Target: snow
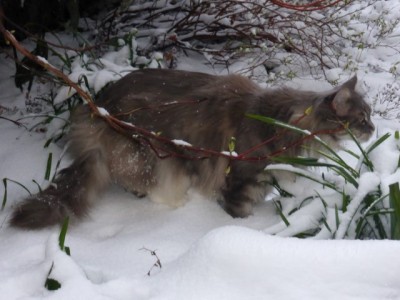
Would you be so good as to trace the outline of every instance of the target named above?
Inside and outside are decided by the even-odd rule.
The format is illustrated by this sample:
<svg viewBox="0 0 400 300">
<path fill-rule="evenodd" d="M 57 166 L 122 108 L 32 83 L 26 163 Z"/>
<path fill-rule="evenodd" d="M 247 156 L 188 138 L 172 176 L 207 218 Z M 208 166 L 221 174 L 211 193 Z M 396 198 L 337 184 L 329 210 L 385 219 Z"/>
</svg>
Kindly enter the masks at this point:
<svg viewBox="0 0 400 300">
<path fill-rule="evenodd" d="M 14 206 L 29 193 L 16 182 L 34 193 L 50 183 L 44 177 L 51 153 L 50 177 L 70 163 L 69 157 L 64 155 L 65 146 L 63 141 L 43 147 L 47 140 L 59 131 L 67 116 L 63 113 L 46 127 L 40 123 L 46 119 L 24 111 L 27 95 L 15 87 L 9 75 L 13 73 L 14 63 L 2 55 L 0 59 L 0 116 L 19 121 L 31 131 L 0 117 L 0 178 L 6 185 L 0 183 L 0 197 L 8 196 L 5 209 L 0 212 L 0 299 L 55 299 L 59 300 L 82 299 L 121 299 L 188 300 L 325 299 L 400 299 L 400 242 L 388 240 L 354 240 L 355 234 L 354 221 L 364 213 L 359 210 L 359 204 L 366 195 L 380 188 L 383 196 L 387 194 L 389 184 L 400 182 L 400 171 L 398 167 L 400 142 L 394 135 L 400 128 L 397 114 L 400 91 L 396 86 L 399 74 L 390 68 L 400 61 L 398 49 L 400 25 L 394 22 L 399 18 L 398 1 L 378 1 L 367 9 L 360 11 L 360 20 L 349 20 L 348 32 L 364 31 L 362 38 L 366 45 L 362 51 L 355 45 L 345 45 L 342 52 L 357 57 L 358 87 L 373 106 L 373 120 L 377 128 L 373 138 L 362 146 L 366 148 L 386 133 L 392 135 L 368 155 L 375 169 L 367 170 L 360 160 L 343 151 L 337 153 L 360 174 L 357 188 L 335 174 L 314 168 L 307 169 L 279 164 L 267 167 L 276 172 L 281 187 L 296 196 L 284 198 L 274 191 L 267 200 L 257 206 L 253 215 L 245 219 L 233 219 L 215 202 L 190 190 L 187 205 L 175 209 L 138 198 L 114 185 L 98 198 L 89 216 L 81 221 L 70 223 L 65 243 L 71 250 L 70 257 L 59 248 L 58 235 L 61 228 L 55 227 L 38 231 L 23 231 L 8 227 L 7 222 Z M 154 53 L 152 58 L 130 56 L 130 49 L 136 50 L 136 40 L 130 45 L 124 45 L 117 51 L 107 53 L 93 62 L 83 55 L 73 61 L 69 78 L 87 88 L 82 76 L 86 76 L 89 87 L 98 93 L 108 82 L 117 80 L 132 70 L 131 61 L 147 63 L 149 67 L 157 67 L 162 59 L 162 53 Z M 297 88 L 324 90 L 351 77 L 352 71 L 341 65 L 328 71 L 325 79 L 317 80 L 307 75 L 299 76 L 287 84 Z M 181 56 L 178 65 L 180 69 L 213 73 L 227 73 L 201 62 L 201 55 L 194 58 Z M 380 15 L 387 24 L 395 24 L 392 32 L 384 40 L 379 34 L 379 27 L 370 32 L 361 21 L 378 20 Z M 342 203 L 341 194 L 331 188 L 325 188 L 305 177 L 322 180 L 321 173 L 340 191 L 344 191 L 352 200 L 345 211 L 336 211 Z M 60 89 L 53 104 L 61 103 L 76 92 L 67 87 Z M 48 277 L 57 280 L 62 287 L 55 291 L 48 291 L 44 285 Z M 302 239 L 291 237 L 316 228 L 322 229 L 312 238 Z M 29 100 L 44 92 L 40 84 L 34 83 Z M 280 204 L 289 224 L 287 225 L 278 214 L 274 201 Z M 361 1 L 355 1 L 346 12 L 358 11 Z M 346 148 L 359 153 L 357 146 L 350 142 L 345 144 Z M 237 70 L 246 67 L 244 62 L 239 62 L 230 69 Z M 173 140 L 176 145 L 191 146 L 183 140 Z M 320 226 L 321 218 L 325 218 L 328 227 Z M 235 151 L 222 154 L 236 156 Z M 101 114 L 108 115 L 107 111 L 100 108 Z M 292 176 L 293 172 L 307 176 Z M 275 74 L 263 79 L 275 78 Z M 336 216 L 341 222 L 336 225 Z M 160 260 L 161 268 L 155 263 Z"/>
<path fill-rule="evenodd" d="M 357 210 L 362 201 L 367 194 L 374 191 L 380 183 L 380 179 L 377 174 L 372 172 L 368 172 L 361 175 L 359 185 L 357 192 L 352 198 L 352 200 L 346 211 L 342 216 L 340 222 L 341 220 L 339 227 L 337 231 L 336 238 L 340 239 L 344 238 L 347 230 L 350 225 L 351 220 L 356 213 Z"/>
<path fill-rule="evenodd" d="M 178 146 L 186 146 L 188 147 L 193 146 L 191 144 L 183 140 L 174 139 L 172 140 L 171 141 L 171 142 Z"/>
<path fill-rule="evenodd" d="M 163 295 L 162 299 L 299 299 L 365 299 L 376 297 L 389 298 L 396 295 L 398 280 L 396 271 L 387 273 L 387 269 L 384 265 L 387 257 L 393 256 L 400 245 L 394 242 L 385 242 L 381 243 L 371 242 L 355 242 L 341 241 L 336 243 L 331 241 L 301 241 L 294 239 L 269 236 L 251 229 L 240 227 L 231 226 L 216 229 L 210 232 L 201 239 L 169 269 L 157 278 L 157 291 L 162 291 Z M 357 283 L 357 292 L 349 288 L 346 276 L 342 276 L 345 269 L 350 269 L 348 276 L 360 279 Z M 375 261 L 372 267 L 366 260 L 371 254 L 374 250 L 377 256 L 370 257 Z M 374 287 L 369 286 L 370 281 L 375 283 Z M 382 264 L 379 268 L 375 263 Z M 391 243 L 394 248 L 387 246 Z M 179 285 L 183 286 L 177 291 Z"/>
<path fill-rule="evenodd" d="M 108 116 L 110 115 L 108 111 L 104 108 L 100 107 L 97 107 L 98 111 L 101 116 Z"/>
</svg>

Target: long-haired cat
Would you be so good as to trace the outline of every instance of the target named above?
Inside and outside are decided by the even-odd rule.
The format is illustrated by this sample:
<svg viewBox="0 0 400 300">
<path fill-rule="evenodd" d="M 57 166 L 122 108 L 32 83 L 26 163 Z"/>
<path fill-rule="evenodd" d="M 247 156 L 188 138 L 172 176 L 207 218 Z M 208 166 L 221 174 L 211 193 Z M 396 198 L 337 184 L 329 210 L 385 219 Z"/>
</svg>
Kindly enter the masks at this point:
<svg viewBox="0 0 400 300">
<path fill-rule="evenodd" d="M 300 154 L 305 143 L 312 148 L 310 140 L 303 140 L 301 135 L 249 118 L 246 114 L 264 115 L 311 131 L 321 133 L 320 137 L 331 144 L 335 144 L 346 136 L 345 125 L 361 140 L 367 140 L 375 129 L 370 119 L 370 108 L 354 88 L 358 78 L 354 77 L 336 89 L 324 93 L 303 91 L 288 88 L 272 89 L 263 89 L 248 79 L 237 75 L 220 76 L 182 71 L 151 69 L 135 71 L 104 90 L 96 101 L 97 106 L 106 109 L 109 114 L 129 123 L 170 140 L 181 140 L 196 147 L 219 152 L 228 152 L 230 143 L 236 154 L 247 153 L 243 159 L 230 160 L 229 157 L 185 150 L 178 146 L 166 145 L 156 139 L 143 138 L 133 132 L 128 136 L 114 130 L 101 118 L 92 116 L 87 104 L 79 106 L 72 115 L 72 124 L 69 136 L 69 152 L 74 159 L 73 164 L 61 171 L 50 186 L 41 192 L 26 199 L 16 207 L 10 221 L 12 226 L 33 229 L 44 227 L 59 223 L 67 216 L 80 218 L 88 214 L 88 209 L 110 183 L 115 183 L 139 196 L 147 196 L 154 201 L 175 206 L 184 205 L 186 192 L 192 187 L 204 194 L 217 199 L 228 213 L 235 217 L 246 217 L 252 213 L 253 204 L 265 198 L 268 188 L 263 170 L 271 161 L 267 155 L 294 156 Z M 159 158 L 166 152 L 173 153 L 167 158 Z"/>
</svg>

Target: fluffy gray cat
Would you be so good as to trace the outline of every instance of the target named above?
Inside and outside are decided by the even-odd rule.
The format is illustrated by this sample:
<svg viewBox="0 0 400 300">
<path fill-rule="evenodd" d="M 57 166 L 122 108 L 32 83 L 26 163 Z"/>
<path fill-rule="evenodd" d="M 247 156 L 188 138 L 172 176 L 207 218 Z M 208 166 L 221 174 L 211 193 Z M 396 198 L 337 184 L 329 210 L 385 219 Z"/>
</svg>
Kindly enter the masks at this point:
<svg viewBox="0 0 400 300">
<path fill-rule="evenodd" d="M 199 159 L 207 154 L 182 150 L 179 146 L 167 145 L 155 139 L 147 139 L 134 134 L 125 135 L 112 129 L 102 118 L 92 116 L 87 104 L 77 107 L 71 118 L 72 124 L 69 136 L 69 152 L 74 159 L 72 165 L 61 171 L 50 186 L 41 192 L 26 199 L 16 207 L 9 223 L 13 226 L 29 229 L 36 229 L 60 223 L 68 215 L 79 219 L 88 213 L 88 209 L 98 197 L 99 193 L 113 182 L 139 196 L 148 196 L 151 200 L 177 207 L 184 204 L 188 189 L 192 187 L 207 196 L 217 199 L 228 213 L 234 217 L 246 217 L 252 213 L 253 204 L 264 199 L 269 190 L 268 179 L 263 171 L 272 160 L 258 158 L 270 155 L 294 156 L 300 154 L 304 145 L 313 150 L 312 140 L 301 141 L 301 135 L 247 117 L 246 114 L 255 114 L 270 117 L 315 132 L 321 132 L 320 137 L 333 146 L 347 136 L 344 126 L 348 127 L 359 140 L 367 140 L 375 130 L 370 118 L 370 108 L 355 89 L 358 78 L 354 77 L 334 90 L 322 93 L 296 90 L 288 88 L 272 89 L 263 89 L 248 79 L 237 75 L 219 76 L 190 72 L 158 69 L 135 71 L 105 89 L 96 100 L 96 105 L 105 109 L 113 116 L 165 138 L 182 140 L 194 146 L 219 152 L 228 151 L 230 141 L 235 137 L 235 152 L 240 154 L 254 147 L 244 160 L 231 160 L 227 157 L 215 156 Z M 173 155 L 163 159 L 158 156 L 167 153 Z M 310 114 L 304 113 L 311 106 Z"/>
</svg>

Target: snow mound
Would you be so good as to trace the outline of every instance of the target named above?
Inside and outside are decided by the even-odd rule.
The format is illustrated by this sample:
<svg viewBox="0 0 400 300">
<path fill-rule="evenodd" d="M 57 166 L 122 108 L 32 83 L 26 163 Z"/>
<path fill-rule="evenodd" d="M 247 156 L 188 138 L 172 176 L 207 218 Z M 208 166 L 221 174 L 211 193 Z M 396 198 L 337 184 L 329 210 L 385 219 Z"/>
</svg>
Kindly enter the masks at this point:
<svg viewBox="0 0 400 300">
<path fill-rule="evenodd" d="M 400 261 L 394 259 L 400 250 L 400 243 L 389 241 L 339 241 L 303 240 L 270 236 L 258 231 L 242 227 L 230 226 L 216 229 L 208 233 L 201 239 L 183 256 L 169 265 L 152 282 L 154 299 L 268 299 L 393 299 L 400 296 L 400 288 L 398 281 L 400 274 Z M 353 285 L 347 285 L 350 280 Z"/>
</svg>

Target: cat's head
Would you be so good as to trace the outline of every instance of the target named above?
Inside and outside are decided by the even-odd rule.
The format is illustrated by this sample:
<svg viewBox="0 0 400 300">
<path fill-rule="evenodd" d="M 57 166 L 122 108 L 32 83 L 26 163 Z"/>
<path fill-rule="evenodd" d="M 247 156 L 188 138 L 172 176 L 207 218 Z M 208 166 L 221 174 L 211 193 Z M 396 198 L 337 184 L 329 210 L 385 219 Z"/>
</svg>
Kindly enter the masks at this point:
<svg viewBox="0 0 400 300">
<path fill-rule="evenodd" d="M 325 128 L 331 128 L 343 126 L 343 128 L 348 128 L 358 140 L 365 141 L 369 139 L 374 131 L 375 127 L 371 121 L 371 107 L 366 103 L 361 95 L 354 90 L 357 82 L 357 77 L 355 76 L 333 91 L 324 98 L 322 106 L 325 108 L 319 112 L 319 116 L 320 122 L 325 123 Z M 331 135 L 336 140 L 340 140 L 348 138 L 347 130 L 340 130 Z"/>
</svg>

